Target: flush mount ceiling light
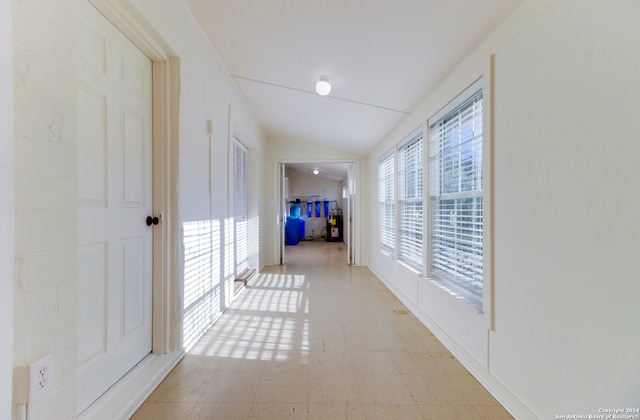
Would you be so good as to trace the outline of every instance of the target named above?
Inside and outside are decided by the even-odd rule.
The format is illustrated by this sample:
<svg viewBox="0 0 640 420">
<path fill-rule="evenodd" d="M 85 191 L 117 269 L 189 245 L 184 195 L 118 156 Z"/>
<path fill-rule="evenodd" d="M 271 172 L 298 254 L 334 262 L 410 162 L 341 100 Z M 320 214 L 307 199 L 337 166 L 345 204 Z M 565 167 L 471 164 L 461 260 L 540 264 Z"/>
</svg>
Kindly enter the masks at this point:
<svg viewBox="0 0 640 420">
<path fill-rule="evenodd" d="M 313 173 L 314 175 L 318 175 L 319 174 L 319 170 L 317 169 L 313 169 Z"/>
<path fill-rule="evenodd" d="M 320 76 L 318 81 L 317 82 L 315 87 L 316 93 L 322 96 L 325 96 L 329 94 L 331 90 L 331 86 L 330 79 L 326 76 Z"/>
</svg>

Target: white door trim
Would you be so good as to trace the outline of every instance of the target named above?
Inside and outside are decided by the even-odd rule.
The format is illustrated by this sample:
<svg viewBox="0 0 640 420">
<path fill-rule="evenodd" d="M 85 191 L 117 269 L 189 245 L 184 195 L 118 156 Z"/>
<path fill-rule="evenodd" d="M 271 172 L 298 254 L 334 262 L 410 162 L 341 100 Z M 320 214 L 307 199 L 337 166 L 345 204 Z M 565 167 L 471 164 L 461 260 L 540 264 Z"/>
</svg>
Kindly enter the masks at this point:
<svg viewBox="0 0 640 420">
<path fill-rule="evenodd" d="M 135 19 L 135 10 L 128 0 L 88 0 L 147 56 L 153 61 L 153 68 L 153 211 L 154 215 L 161 215 L 161 223 L 154 228 L 153 301 L 153 353 L 162 354 L 177 350 L 181 345 L 179 335 L 173 334 L 178 327 L 180 314 L 171 309 L 180 307 L 177 281 L 170 282 L 176 275 L 175 261 L 178 254 L 177 243 L 174 239 L 178 236 L 177 198 L 178 159 L 177 161 L 178 136 L 179 60 L 171 55 L 171 51 L 162 46 L 162 40 L 158 39 L 156 33 Z"/>
<path fill-rule="evenodd" d="M 354 207 L 353 220 L 353 238 L 350 237 L 353 257 L 350 264 L 358 266 L 362 265 L 362 252 L 361 223 L 362 215 L 360 210 L 361 206 L 361 172 L 360 168 L 361 164 L 360 159 L 297 159 L 283 160 L 277 159 L 272 162 L 273 179 L 272 192 L 272 196 L 277 198 L 277 204 L 273 210 L 277 212 L 277 216 L 272 227 L 272 249 L 277 251 L 272 257 L 273 261 L 273 265 L 279 265 L 283 263 L 284 248 L 284 230 L 283 225 L 279 224 L 279 218 L 283 218 L 282 204 L 284 203 L 284 188 L 279 187 L 284 181 L 284 173 L 281 165 L 297 163 L 311 163 L 315 162 L 332 163 L 344 163 L 353 165 L 353 180 L 355 192 L 352 203 Z"/>
</svg>

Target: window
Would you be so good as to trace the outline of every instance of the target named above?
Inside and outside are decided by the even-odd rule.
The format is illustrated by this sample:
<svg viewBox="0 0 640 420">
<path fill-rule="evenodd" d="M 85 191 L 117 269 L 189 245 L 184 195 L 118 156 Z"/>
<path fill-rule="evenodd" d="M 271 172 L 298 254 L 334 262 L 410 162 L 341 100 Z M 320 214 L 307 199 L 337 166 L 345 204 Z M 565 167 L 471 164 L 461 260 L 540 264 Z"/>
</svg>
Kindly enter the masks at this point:
<svg viewBox="0 0 640 420">
<path fill-rule="evenodd" d="M 382 252 L 394 257 L 395 243 L 395 206 L 394 183 L 394 156 L 393 152 L 389 152 L 386 156 L 382 157 L 379 162 L 378 175 L 379 179 L 380 227 L 380 245 Z"/>
<path fill-rule="evenodd" d="M 398 152 L 398 178 L 399 182 L 398 201 L 398 222 L 399 226 L 398 237 L 398 259 L 418 271 L 422 271 L 424 258 L 423 253 L 423 133 L 411 134 L 404 143 L 400 145 Z"/>
<path fill-rule="evenodd" d="M 429 155 L 429 224 L 430 240 L 429 263 L 430 276 L 452 282 L 474 297 L 482 299 L 483 287 L 483 96 L 480 80 L 455 99 L 452 104 L 431 119 L 436 122 L 430 124 Z"/>
<path fill-rule="evenodd" d="M 238 220 L 246 220 L 248 215 L 247 200 L 247 149 L 241 142 L 234 138 L 233 145 L 233 215 Z"/>
<path fill-rule="evenodd" d="M 236 266 L 235 274 L 238 276 L 248 269 L 248 212 L 247 199 L 248 195 L 247 182 L 247 149 L 241 142 L 234 138 L 233 145 L 233 214 L 235 222 L 235 268 Z"/>
</svg>

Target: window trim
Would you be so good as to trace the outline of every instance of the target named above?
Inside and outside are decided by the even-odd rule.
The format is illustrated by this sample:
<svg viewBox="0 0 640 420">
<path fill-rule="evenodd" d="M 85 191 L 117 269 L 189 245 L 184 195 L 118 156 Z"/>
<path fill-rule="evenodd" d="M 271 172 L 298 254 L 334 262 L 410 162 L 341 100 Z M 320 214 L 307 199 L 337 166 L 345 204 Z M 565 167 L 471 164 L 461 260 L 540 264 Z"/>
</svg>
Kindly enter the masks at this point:
<svg viewBox="0 0 640 420">
<path fill-rule="evenodd" d="M 382 154 L 378 159 L 378 189 L 379 233 L 378 242 L 380 252 L 395 259 L 397 246 L 396 245 L 397 233 L 396 200 L 397 181 L 396 172 L 396 152 L 395 147 Z M 387 246 L 383 243 L 383 231 L 382 226 L 383 218 L 382 207 L 388 202 L 380 200 L 382 192 L 380 188 L 383 181 L 381 170 L 381 166 L 386 159 L 390 159 L 393 166 L 391 170 L 391 178 L 392 193 L 391 202 L 393 206 L 392 216 L 393 218 L 392 223 L 393 227 L 392 232 L 393 235 L 392 240 L 393 244 L 391 247 Z"/>
<path fill-rule="evenodd" d="M 420 263 L 417 264 L 409 258 L 405 258 L 401 255 L 402 245 L 401 224 L 402 226 L 402 213 L 406 203 L 421 203 L 421 219 L 424 220 L 425 210 L 425 191 L 424 186 L 425 176 L 425 142 L 424 129 L 421 125 L 404 138 L 397 146 L 395 161 L 396 166 L 395 170 L 396 178 L 395 210 L 396 236 L 396 258 L 398 261 L 417 273 L 423 276 L 426 271 L 425 256 L 425 225 L 423 221 L 421 228 L 422 233 Z M 402 188 L 405 174 L 401 168 L 401 156 L 403 149 L 411 146 L 417 142 L 422 142 L 422 152 L 420 158 L 421 163 L 420 174 L 422 186 L 419 198 L 412 198 L 406 199 L 402 197 L 403 193 Z"/>
<path fill-rule="evenodd" d="M 248 149 L 237 137 L 233 136 L 231 147 L 231 193 L 230 202 L 232 210 L 230 215 L 240 220 L 248 220 L 248 171 L 249 167 L 248 162 Z M 239 157 L 236 153 L 240 153 Z M 239 162 L 240 166 L 237 166 Z"/>
<path fill-rule="evenodd" d="M 248 248 L 249 198 L 249 148 L 235 135 L 233 135 L 230 150 L 230 195 L 229 204 L 231 208 L 230 215 L 233 222 L 230 226 L 231 232 L 233 239 L 233 273 L 236 278 L 243 272 L 249 268 Z"/>
<path fill-rule="evenodd" d="M 428 146 L 431 134 L 430 128 L 433 124 L 467 99 L 476 91 L 481 88 L 483 92 L 483 179 L 482 183 L 483 195 L 483 291 L 481 299 L 475 298 L 457 288 L 455 284 L 432 275 L 430 271 L 431 263 L 430 239 L 426 241 L 425 247 L 426 265 L 426 279 L 433 285 L 445 292 L 444 296 L 450 296 L 454 305 L 459 305 L 462 309 L 474 313 L 478 320 L 490 330 L 494 330 L 494 311 L 493 307 L 494 295 L 493 232 L 494 174 L 493 170 L 494 140 L 493 109 L 494 62 L 495 57 L 491 54 L 479 72 L 475 73 L 475 77 L 465 79 L 469 81 L 452 100 L 447 103 L 428 118 L 426 122 L 427 145 L 425 163 L 425 197 L 429 197 L 430 178 L 429 151 Z M 425 226 L 426 235 L 430 235 L 430 225 L 428 222 Z"/>
<path fill-rule="evenodd" d="M 481 80 L 468 88 L 446 107 L 444 112 L 438 112 L 429 127 L 429 165 L 437 162 L 437 166 L 429 167 L 431 177 L 435 174 L 438 178 L 430 178 L 428 205 L 430 212 L 428 222 L 431 229 L 429 242 L 428 267 L 431 277 L 438 277 L 455 284 L 476 306 L 483 307 L 476 303 L 484 291 L 484 277 L 481 271 L 484 265 L 484 258 L 478 261 L 477 252 L 483 253 L 484 247 L 483 241 L 478 246 L 477 239 L 483 240 L 484 227 L 482 203 L 484 188 L 477 180 L 477 176 L 470 178 L 464 176 L 466 167 L 471 175 L 476 174 L 475 170 L 480 169 L 482 177 L 483 168 L 478 168 L 477 163 L 482 164 L 482 149 L 479 154 L 476 147 L 483 146 L 483 133 L 478 133 L 476 123 L 483 114 L 483 94 Z M 449 250 L 442 253 L 433 248 L 434 244 Z M 478 232 L 478 212 L 480 212 L 480 232 Z M 479 289 L 474 285 L 477 279 L 481 282 Z M 447 215 L 454 214 L 455 221 Z M 459 261 L 462 257 L 470 261 Z M 445 175 L 451 172 L 452 178 Z M 467 236 L 464 240 L 460 235 Z M 436 270 L 436 265 L 442 267 Z"/>
</svg>

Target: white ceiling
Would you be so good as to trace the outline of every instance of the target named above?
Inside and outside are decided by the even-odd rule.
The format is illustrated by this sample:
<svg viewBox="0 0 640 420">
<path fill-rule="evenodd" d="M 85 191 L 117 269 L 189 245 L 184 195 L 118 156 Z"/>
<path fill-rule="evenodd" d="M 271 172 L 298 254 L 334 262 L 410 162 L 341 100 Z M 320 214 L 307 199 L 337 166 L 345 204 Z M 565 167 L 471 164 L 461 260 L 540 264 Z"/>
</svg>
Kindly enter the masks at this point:
<svg viewBox="0 0 640 420">
<path fill-rule="evenodd" d="M 318 177 L 325 178 L 337 181 L 342 181 L 347 177 L 348 173 L 349 163 L 331 163 L 315 162 L 313 163 L 288 163 L 285 165 L 287 170 L 293 170 L 307 175 L 312 174 L 314 169 L 318 169 L 319 173 L 317 175 Z"/>
<path fill-rule="evenodd" d="M 269 137 L 323 144 L 333 148 L 365 155 L 382 140 L 483 40 L 524 0 L 325 0 L 321 2 L 306 0 L 185 0 L 203 29 L 237 86 Z M 330 76 L 333 86 L 330 96 L 322 97 L 314 93 L 315 82 L 322 75 Z"/>
</svg>

